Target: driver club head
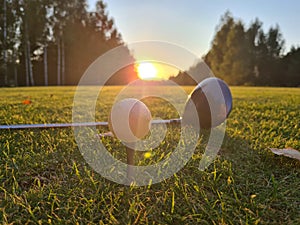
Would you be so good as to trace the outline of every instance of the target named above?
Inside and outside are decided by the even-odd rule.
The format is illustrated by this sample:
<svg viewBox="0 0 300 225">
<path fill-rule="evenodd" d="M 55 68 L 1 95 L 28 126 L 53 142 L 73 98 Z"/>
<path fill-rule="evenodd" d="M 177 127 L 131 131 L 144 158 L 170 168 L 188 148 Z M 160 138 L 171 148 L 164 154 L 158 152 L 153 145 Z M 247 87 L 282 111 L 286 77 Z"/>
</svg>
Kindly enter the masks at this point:
<svg viewBox="0 0 300 225">
<path fill-rule="evenodd" d="M 197 85 L 190 95 L 188 100 L 187 100 L 182 118 L 183 124 L 195 126 L 199 125 L 200 129 L 209 129 L 217 126 L 224 122 L 229 115 L 231 111 L 232 107 L 232 96 L 229 88 L 227 84 L 222 80 L 218 78 L 212 77 L 204 80 Z M 197 117 L 198 115 L 198 120 L 195 120 L 195 108 Z M 194 124 L 198 122 L 200 124 Z"/>
</svg>

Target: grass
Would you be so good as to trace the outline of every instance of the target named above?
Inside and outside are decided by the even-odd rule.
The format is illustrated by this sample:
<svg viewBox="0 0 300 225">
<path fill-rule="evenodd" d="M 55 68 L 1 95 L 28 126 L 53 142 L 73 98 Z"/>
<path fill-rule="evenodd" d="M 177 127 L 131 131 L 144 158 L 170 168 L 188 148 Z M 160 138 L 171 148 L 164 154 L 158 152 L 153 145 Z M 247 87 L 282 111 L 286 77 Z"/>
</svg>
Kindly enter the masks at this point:
<svg viewBox="0 0 300 225">
<path fill-rule="evenodd" d="M 24 130 L 18 131 L 0 131 L 0 221 L 4 224 L 300 224 L 300 161 L 274 155 L 267 149 L 271 147 L 278 148 L 290 147 L 300 149 L 299 109 L 300 101 L 300 89 L 272 88 L 232 87 L 234 107 L 227 124 L 226 137 L 217 158 L 205 171 L 198 171 L 199 162 L 204 149 L 205 134 L 202 135 L 194 155 L 183 169 L 170 178 L 160 183 L 141 187 L 119 185 L 103 178 L 98 174 L 85 162 L 78 149 L 71 129 Z M 47 88 L 36 87 L 32 88 L 18 88 L 0 89 L 0 124 L 39 123 L 54 123 L 71 122 L 74 87 L 51 87 Z M 136 160 L 141 165 L 147 165 L 157 162 L 172 152 L 179 134 L 178 128 L 173 127 L 162 144 L 153 151 L 150 158 L 143 158 L 140 154 Z M 102 111 L 96 113 L 97 120 L 106 120 L 115 95 L 120 91 L 120 87 L 106 87 L 103 92 L 106 97 L 97 102 Z M 146 101 L 154 115 L 164 118 L 170 118 L 178 116 L 173 108 L 157 99 L 147 99 Z M 104 142 L 115 157 L 121 160 L 125 159 L 125 150 L 119 141 L 105 138 Z M 33 104 L 23 105 L 22 101 L 29 97 Z M 188 94 L 193 87 L 185 87 Z M 163 89 L 163 91 L 171 93 L 171 90 Z"/>
</svg>

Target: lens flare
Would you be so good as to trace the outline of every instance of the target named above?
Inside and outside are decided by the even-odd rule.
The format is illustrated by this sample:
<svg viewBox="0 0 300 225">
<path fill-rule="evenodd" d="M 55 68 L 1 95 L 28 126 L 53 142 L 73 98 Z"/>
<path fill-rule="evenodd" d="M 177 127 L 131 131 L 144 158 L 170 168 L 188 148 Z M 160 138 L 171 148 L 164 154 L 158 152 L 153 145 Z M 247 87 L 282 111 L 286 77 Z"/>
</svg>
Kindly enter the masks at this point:
<svg viewBox="0 0 300 225">
<path fill-rule="evenodd" d="M 152 63 L 148 62 L 142 62 L 137 65 L 137 70 L 139 78 L 143 80 L 152 80 L 157 78 L 158 71 L 157 70 L 157 69 Z"/>
</svg>

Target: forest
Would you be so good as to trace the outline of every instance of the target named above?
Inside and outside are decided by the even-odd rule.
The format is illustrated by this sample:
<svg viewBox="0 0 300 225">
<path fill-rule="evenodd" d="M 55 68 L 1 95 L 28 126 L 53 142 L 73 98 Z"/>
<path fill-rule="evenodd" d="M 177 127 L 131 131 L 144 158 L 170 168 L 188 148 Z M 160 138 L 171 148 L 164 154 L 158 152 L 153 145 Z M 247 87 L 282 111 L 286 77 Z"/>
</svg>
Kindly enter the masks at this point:
<svg viewBox="0 0 300 225">
<path fill-rule="evenodd" d="M 300 47 L 292 46 L 288 52 L 284 53 L 284 47 L 285 41 L 278 25 L 272 27 L 266 32 L 262 29 L 263 24 L 257 17 L 247 28 L 242 21 L 235 19 L 230 12 L 226 12 L 221 18 L 220 22 L 217 26 L 215 35 L 212 41 L 210 51 L 202 58 L 212 71 L 214 75 L 224 80 L 231 85 L 267 86 L 300 86 Z M 196 84 L 187 74 L 198 72 L 201 68 L 201 60 L 198 64 L 194 65 L 187 71 L 182 71 L 177 76 L 169 78 L 180 84 Z"/>
<path fill-rule="evenodd" d="M 109 50 L 121 45 L 127 47 L 116 27 L 113 19 L 109 17 L 105 3 L 101 0 L 97 2 L 94 12 L 88 11 L 86 0 L 27 0 L 5 0 L 0 3 L 1 8 L 0 29 L 0 86 L 37 86 L 60 85 L 76 85 L 89 65 L 101 55 Z M 262 27 L 263 23 L 257 18 L 247 26 L 240 20 L 235 19 L 230 12 L 226 12 L 221 18 L 209 50 L 203 59 L 211 69 L 215 76 L 219 77 L 231 85 L 276 86 L 300 86 L 300 46 L 294 46 L 287 52 L 284 47 L 285 41 L 278 25 L 271 27 L 265 32 Z M 107 83 L 122 85 L 138 78 L 133 64 L 117 72 Z M 197 65 L 193 65 L 189 71 L 181 71 L 170 79 L 182 85 L 190 85 L 196 83 L 187 75 L 191 71 L 197 71 Z M 128 49 L 128 57 L 132 57 Z"/>
<path fill-rule="evenodd" d="M 91 12 L 87 11 L 87 4 L 85 0 L 31 0 L 27 1 L 19 0 L 7 0 L 1 2 L 1 30 L 0 47 L 1 53 L 0 66 L 1 70 L 0 77 L 0 86 L 37 86 L 60 85 L 76 85 L 87 68 L 95 59 L 109 50 L 121 45 L 126 46 L 123 42 L 120 34 L 115 27 L 113 19 L 109 17 L 104 2 L 99 0 L 96 4 L 95 11 Z M 117 72 L 106 84 L 125 84 L 138 78 L 132 65 Z M 131 57 L 129 51 L 127 56 Z"/>
</svg>

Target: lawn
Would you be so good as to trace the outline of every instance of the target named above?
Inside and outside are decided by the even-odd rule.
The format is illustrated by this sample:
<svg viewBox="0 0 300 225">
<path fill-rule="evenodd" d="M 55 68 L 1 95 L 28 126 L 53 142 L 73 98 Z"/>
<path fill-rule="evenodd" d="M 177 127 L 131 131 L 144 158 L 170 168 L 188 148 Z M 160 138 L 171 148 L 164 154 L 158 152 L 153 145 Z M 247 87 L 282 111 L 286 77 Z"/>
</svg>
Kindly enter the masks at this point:
<svg viewBox="0 0 300 225">
<path fill-rule="evenodd" d="M 233 101 L 233 109 L 227 121 L 226 135 L 222 146 L 216 159 L 204 172 L 197 169 L 205 147 L 206 133 L 202 133 L 194 154 L 185 167 L 173 176 L 160 183 L 140 187 L 120 185 L 101 177 L 85 162 L 78 148 L 71 128 L 60 129 L 26 130 L 12 131 L 14 130 L 0 130 L 0 220 L 4 224 L 181 224 L 300 224 L 300 162 L 294 159 L 273 155 L 269 148 L 282 148 L 289 147 L 300 150 L 300 109 L 300 88 L 284 88 L 232 87 Z M 72 122 L 72 110 L 75 87 L 34 87 L 30 88 L 0 88 L 0 124 L 45 123 L 57 123 Z M 180 128 L 175 126 L 170 126 L 166 138 L 158 148 L 151 151 L 151 157 L 144 157 L 140 153 L 135 160 L 138 165 L 150 165 L 168 156 L 177 144 Z M 97 104 L 102 110 L 96 113 L 97 120 L 105 122 L 116 95 L 122 87 L 105 87 Z M 162 100 L 149 98 L 145 100 L 154 117 L 171 118 L 179 116 L 173 107 Z M 117 140 L 104 137 L 103 142 L 115 157 L 125 162 L 125 147 Z M 172 94 L 170 87 L 160 88 L 162 91 Z M 25 99 L 30 99 L 31 104 L 21 104 Z M 184 87 L 189 94 L 193 87 Z M 106 128 L 101 128 L 98 132 L 106 132 Z"/>
</svg>

